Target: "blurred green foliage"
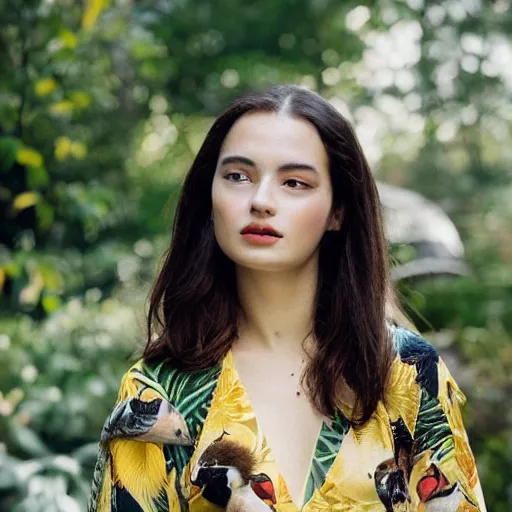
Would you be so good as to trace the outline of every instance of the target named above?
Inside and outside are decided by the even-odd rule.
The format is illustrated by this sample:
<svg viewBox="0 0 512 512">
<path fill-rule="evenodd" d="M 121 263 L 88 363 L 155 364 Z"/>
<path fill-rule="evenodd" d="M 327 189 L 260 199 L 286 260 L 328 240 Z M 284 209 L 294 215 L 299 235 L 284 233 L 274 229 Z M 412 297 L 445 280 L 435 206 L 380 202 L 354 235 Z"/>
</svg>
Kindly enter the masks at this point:
<svg viewBox="0 0 512 512">
<path fill-rule="evenodd" d="M 109 0 L 2 0 L 0 4 L 0 243 L 0 509 L 12 511 L 84 511 L 100 428 L 114 399 L 119 380 L 144 338 L 144 300 L 160 258 L 168 243 L 173 210 L 181 181 L 212 120 L 229 100 L 247 89 L 271 83 L 295 82 L 317 90 L 353 121 L 378 179 L 416 190 L 442 205 L 462 233 L 471 275 L 464 278 L 439 278 L 399 285 L 406 307 L 419 328 L 438 346 L 469 399 L 465 417 L 489 510 L 505 512 L 512 509 L 512 249 L 511 110 L 512 66 L 510 1 L 445 0 L 434 4 L 417 0 L 370 3 L 300 0 L 247 4 L 237 0 L 180 2 Z"/>
</svg>

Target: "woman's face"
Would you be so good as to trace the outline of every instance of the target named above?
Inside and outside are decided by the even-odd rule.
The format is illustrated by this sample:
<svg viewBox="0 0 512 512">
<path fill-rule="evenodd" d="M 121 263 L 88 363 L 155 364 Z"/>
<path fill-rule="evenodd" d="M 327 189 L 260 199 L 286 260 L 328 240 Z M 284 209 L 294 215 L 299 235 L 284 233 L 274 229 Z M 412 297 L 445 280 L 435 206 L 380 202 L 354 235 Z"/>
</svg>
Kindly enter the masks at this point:
<svg viewBox="0 0 512 512">
<path fill-rule="evenodd" d="M 290 270 L 302 266 L 312 258 L 317 256 L 319 243 L 326 229 L 339 229 L 339 224 L 331 215 L 332 191 L 327 154 L 316 128 L 305 119 L 267 112 L 250 112 L 237 120 L 226 137 L 221 149 L 212 185 L 212 200 L 215 237 L 223 252 L 237 265 L 253 269 L 277 271 Z M 279 233 L 281 237 L 274 237 L 243 234 L 243 229 L 250 225 L 269 226 Z"/>
</svg>

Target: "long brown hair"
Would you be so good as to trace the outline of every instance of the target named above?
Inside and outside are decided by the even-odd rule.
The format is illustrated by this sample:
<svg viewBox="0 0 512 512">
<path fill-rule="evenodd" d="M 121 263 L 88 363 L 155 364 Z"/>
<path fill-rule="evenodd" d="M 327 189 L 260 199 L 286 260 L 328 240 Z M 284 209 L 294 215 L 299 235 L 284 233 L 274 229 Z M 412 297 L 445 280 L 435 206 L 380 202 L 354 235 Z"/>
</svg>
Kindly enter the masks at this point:
<svg viewBox="0 0 512 512">
<path fill-rule="evenodd" d="M 381 207 L 375 182 L 353 129 L 343 116 L 318 94 L 296 85 L 279 85 L 262 92 L 251 92 L 234 101 L 214 122 L 185 179 L 177 206 L 171 242 L 150 297 L 147 326 L 148 336 L 144 359 L 170 359 L 175 366 L 186 369 L 199 369 L 214 366 L 220 362 L 236 339 L 240 307 L 237 295 L 234 263 L 225 256 L 215 239 L 211 217 L 211 188 L 221 146 L 228 132 L 238 118 L 251 111 L 285 112 L 308 121 L 316 127 L 328 155 L 333 194 L 333 211 L 344 210 L 341 231 L 328 231 L 320 241 L 319 261 L 319 279 L 316 297 L 316 309 L 312 333 L 317 343 L 315 353 L 305 370 L 304 380 L 314 406 L 324 415 L 332 416 L 337 409 L 339 384 L 345 382 L 355 394 L 357 415 L 351 420 L 360 424 L 369 418 L 382 398 L 393 355 L 386 325 L 386 302 L 390 289 L 388 250 L 383 231 Z"/>
</svg>

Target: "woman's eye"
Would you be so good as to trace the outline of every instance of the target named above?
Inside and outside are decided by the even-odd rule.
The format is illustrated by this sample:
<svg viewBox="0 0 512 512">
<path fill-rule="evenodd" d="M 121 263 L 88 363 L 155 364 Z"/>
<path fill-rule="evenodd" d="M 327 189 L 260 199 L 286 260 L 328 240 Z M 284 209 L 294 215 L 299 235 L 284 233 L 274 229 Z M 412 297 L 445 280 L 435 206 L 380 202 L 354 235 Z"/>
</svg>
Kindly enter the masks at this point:
<svg viewBox="0 0 512 512">
<path fill-rule="evenodd" d="M 301 181 L 294 179 L 290 179 L 285 181 L 285 183 L 294 184 L 290 186 L 290 188 L 295 189 L 302 189 L 309 188 L 311 187 L 307 184 Z"/>
<path fill-rule="evenodd" d="M 245 175 L 239 172 L 236 172 L 232 173 L 226 174 L 224 178 L 229 181 L 238 182 L 246 181 L 242 179 L 244 178 L 248 178 Z"/>
<path fill-rule="evenodd" d="M 251 180 L 243 173 L 239 172 L 232 172 L 225 175 L 224 178 L 229 181 L 237 183 L 243 183 Z M 312 188 L 308 184 L 303 182 L 296 179 L 289 179 L 284 182 L 289 188 L 294 189 L 303 189 Z"/>
</svg>

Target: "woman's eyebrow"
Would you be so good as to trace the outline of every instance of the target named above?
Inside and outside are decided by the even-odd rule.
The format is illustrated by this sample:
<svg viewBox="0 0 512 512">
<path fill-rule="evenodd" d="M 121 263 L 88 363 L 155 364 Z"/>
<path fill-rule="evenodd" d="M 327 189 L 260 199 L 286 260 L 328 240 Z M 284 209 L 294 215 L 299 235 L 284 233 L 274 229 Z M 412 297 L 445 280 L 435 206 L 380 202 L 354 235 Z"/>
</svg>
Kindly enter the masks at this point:
<svg viewBox="0 0 512 512">
<path fill-rule="evenodd" d="M 256 167 L 256 163 L 249 158 L 237 155 L 232 155 L 223 158 L 220 163 L 221 166 L 229 164 L 242 164 L 247 165 L 252 167 Z M 279 166 L 278 171 L 301 170 L 307 170 L 315 172 L 318 172 L 314 166 L 308 164 L 296 162 L 291 162 Z"/>
</svg>

